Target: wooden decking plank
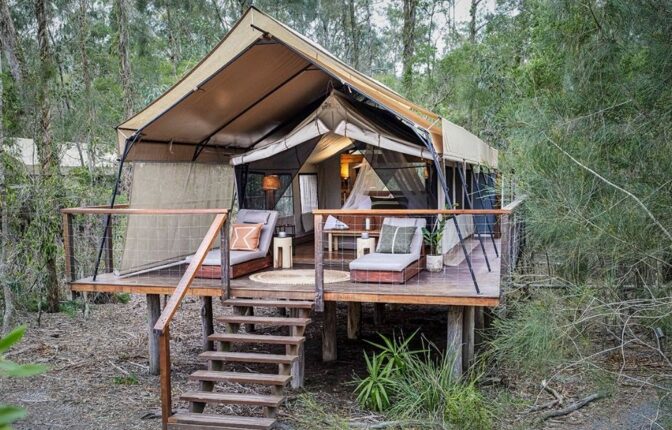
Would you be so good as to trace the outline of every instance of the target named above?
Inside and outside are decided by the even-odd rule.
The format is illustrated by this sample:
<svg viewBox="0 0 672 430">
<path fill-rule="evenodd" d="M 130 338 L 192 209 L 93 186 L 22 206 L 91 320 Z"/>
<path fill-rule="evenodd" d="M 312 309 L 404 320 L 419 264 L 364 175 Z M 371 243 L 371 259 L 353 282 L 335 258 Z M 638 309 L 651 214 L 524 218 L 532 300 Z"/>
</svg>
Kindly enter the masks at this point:
<svg viewBox="0 0 672 430">
<path fill-rule="evenodd" d="M 245 362 L 263 364 L 290 364 L 297 360 L 299 356 L 278 354 L 253 353 L 233 352 L 209 351 L 199 354 L 199 358 L 203 360 L 233 362 Z"/>
<path fill-rule="evenodd" d="M 170 423 L 194 424 L 220 426 L 227 426 L 232 428 L 236 428 L 254 430 L 269 430 L 275 423 L 274 419 L 258 417 L 249 417 L 225 415 L 218 415 L 191 413 L 179 413 L 168 418 Z"/>
<path fill-rule="evenodd" d="M 182 400 L 191 402 L 204 403 L 230 404 L 256 406 L 261 406 L 277 408 L 281 405 L 285 398 L 282 396 L 253 394 L 231 393 L 226 393 L 203 391 L 184 392 L 180 397 Z"/>
<path fill-rule="evenodd" d="M 245 324 L 245 323 L 258 325 L 277 326 L 305 326 L 311 323 L 311 319 L 309 318 L 272 317 L 237 315 L 226 315 L 215 319 L 219 322 L 226 323 Z"/>
<path fill-rule="evenodd" d="M 283 386 L 289 383 L 291 376 L 287 375 L 268 374 L 258 373 L 250 373 L 204 370 L 199 370 L 190 375 L 188 379 L 193 380 L 219 382 L 232 382 L 244 384 L 272 385 L 277 386 Z"/>
<path fill-rule="evenodd" d="M 267 335 L 245 334 L 216 333 L 208 336 L 208 339 L 214 341 L 237 343 L 257 343 L 283 345 L 298 345 L 304 342 L 305 338 L 302 336 L 289 336 Z"/>
<path fill-rule="evenodd" d="M 282 300 L 261 300 L 239 299 L 230 299 L 222 301 L 222 305 L 255 307 L 267 307 L 290 308 L 295 308 L 310 309 L 314 306 L 314 302 L 308 301 Z"/>
</svg>

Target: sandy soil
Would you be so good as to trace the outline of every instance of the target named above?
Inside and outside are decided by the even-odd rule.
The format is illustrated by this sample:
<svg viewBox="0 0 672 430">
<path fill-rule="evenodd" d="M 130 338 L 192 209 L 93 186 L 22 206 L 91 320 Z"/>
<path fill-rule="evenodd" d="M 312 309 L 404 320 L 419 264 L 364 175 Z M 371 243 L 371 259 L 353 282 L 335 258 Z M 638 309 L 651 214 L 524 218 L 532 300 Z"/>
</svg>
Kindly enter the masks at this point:
<svg viewBox="0 0 672 430">
<path fill-rule="evenodd" d="M 24 341 L 10 352 L 9 358 L 21 362 L 43 363 L 49 366 L 49 373 L 28 379 L 0 380 L 0 403 L 10 403 L 24 406 L 29 414 L 27 419 L 14 426 L 18 429 L 160 429 L 158 377 L 147 373 L 147 324 L 144 298 L 135 296 L 129 304 L 92 305 L 90 315 L 44 314 L 38 328 L 35 314 L 22 314 L 19 318 L 30 326 Z M 364 341 L 348 341 L 345 332 L 345 307 L 339 307 L 339 361 L 327 364 L 321 362 L 320 319 L 319 314 L 307 332 L 306 355 L 306 391 L 314 394 L 331 409 L 343 410 L 352 417 L 372 417 L 369 413 L 360 411 L 354 402 L 352 376 L 364 373 L 362 349 L 368 347 Z M 546 423 L 548 428 L 624 429 L 648 428 L 658 411 L 657 405 L 648 400 L 628 403 L 612 398 L 578 412 L 567 418 Z M 196 388 L 195 384 L 187 381 L 188 375 L 203 365 L 195 359 L 201 350 L 199 308 L 197 300 L 187 299 L 171 326 L 174 399 L 183 391 Z M 402 308 L 403 312 L 389 312 L 386 324 L 382 327 L 373 327 L 372 308 L 364 306 L 363 315 L 363 339 L 376 340 L 376 330 L 390 334 L 395 330 L 410 333 L 421 326 L 426 336 L 440 347 L 444 347 L 445 315 L 442 309 Z M 292 411 L 284 410 L 279 414 L 285 428 L 292 428 Z M 230 312 L 215 300 L 215 316 Z M 177 409 L 186 408 L 186 404 L 175 403 Z M 244 391 L 246 387 L 236 386 L 237 390 Z M 224 412 L 241 412 L 222 408 Z M 291 393 L 290 401 L 297 393 Z"/>
</svg>

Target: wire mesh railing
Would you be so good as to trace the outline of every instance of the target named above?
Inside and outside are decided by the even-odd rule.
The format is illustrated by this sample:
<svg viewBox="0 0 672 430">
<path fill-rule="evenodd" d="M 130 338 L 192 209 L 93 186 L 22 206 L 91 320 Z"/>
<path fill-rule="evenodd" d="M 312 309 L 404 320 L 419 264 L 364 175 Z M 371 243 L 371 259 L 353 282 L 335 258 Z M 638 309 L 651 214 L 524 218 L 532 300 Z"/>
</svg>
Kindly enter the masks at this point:
<svg viewBox="0 0 672 430">
<path fill-rule="evenodd" d="M 316 279 L 315 284 L 316 310 L 323 308 L 325 285 L 330 283 L 330 270 L 348 272 L 351 289 L 365 291 L 396 291 L 404 294 L 474 296 L 498 296 L 501 276 L 514 268 L 521 246 L 522 218 L 515 213 L 519 203 L 507 209 L 420 210 L 373 209 L 369 210 L 314 210 Z"/>
</svg>

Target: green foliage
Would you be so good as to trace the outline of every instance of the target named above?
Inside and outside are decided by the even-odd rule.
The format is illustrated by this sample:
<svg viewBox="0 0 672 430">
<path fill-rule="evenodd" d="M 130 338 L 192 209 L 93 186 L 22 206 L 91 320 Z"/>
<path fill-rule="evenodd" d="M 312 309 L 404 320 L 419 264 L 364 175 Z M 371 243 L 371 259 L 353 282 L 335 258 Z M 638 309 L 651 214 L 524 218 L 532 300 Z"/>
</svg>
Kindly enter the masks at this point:
<svg viewBox="0 0 672 430">
<path fill-rule="evenodd" d="M 453 377 L 453 367 L 454 357 L 450 355 L 443 355 L 430 345 L 423 349 L 414 351 L 410 350 L 409 344 L 417 332 L 407 338 L 394 338 L 390 339 L 380 335 L 383 342 L 375 345 L 378 351 L 368 355 L 364 355 L 367 366 L 367 376 L 359 380 L 355 390 L 359 403 L 364 407 L 383 413 L 417 428 L 454 427 L 472 429 L 483 429 L 491 427 L 492 412 L 485 399 L 476 386 L 478 378 L 462 379 Z"/>
<path fill-rule="evenodd" d="M 392 382 L 390 378 L 396 370 L 394 361 L 387 359 L 381 355 L 372 354 L 370 359 L 366 353 L 364 353 L 367 369 L 367 376 L 359 382 L 355 391 L 357 394 L 357 400 L 363 406 L 379 412 L 388 409 L 390 405 L 390 394 L 387 392 L 391 390 Z"/>
<path fill-rule="evenodd" d="M 115 301 L 122 304 L 126 304 L 130 302 L 132 298 L 132 296 L 128 293 L 118 293 L 113 297 L 115 297 Z"/>
<path fill-rule="evenodd" d="M 509 371 L 533 375 L 543 375 L 551 368 L 569 357 L 571 350 L 570 326 L 571 316 L 568 310 L 568 304 L 561 296 L 554 293 L 540 292 L 529 300 L 510 300 L 507 312 L 507 317 L 494 320 L 495 334 L 490 344 L 490 352 L 494 361 Z"/>
<path fill-rule="evenodd" d="M 116 376 L 113 379 L 113 383 L 116 385 L 138 385 L 139 381 L 137 377 L 134 373 L 130 373 L 132 374 Z"/>
<path fill-rule="evenodd" d="M 430 255 L 439 255 L 441 252 L 441 244 L 443 236 L 445 232 L 445 226 L 447 221 L 450 217 L 445 216 L 443 217 L 437 218 L 431 230 L 425 227 L 422 228 L 422 232 L 424 241 L 430 248 Z"/>
<path fill-rule="evenodd" d="M 13 362 L 5 358 L 3 354 L 22 339 L 26 330 L 26 326 L 19 326 L 5 336 L 0 338 L 0 378 L 13 377 L 27 377 L 36 375 L 46 371 L 46 367 L 40 365 L 28 364 L 21 365 Z M 26 416 L 26 411 L 21 408 L 9 405 L 0 404 L 0 430 L 10 430 L 12 423 Z"/>
</svg>

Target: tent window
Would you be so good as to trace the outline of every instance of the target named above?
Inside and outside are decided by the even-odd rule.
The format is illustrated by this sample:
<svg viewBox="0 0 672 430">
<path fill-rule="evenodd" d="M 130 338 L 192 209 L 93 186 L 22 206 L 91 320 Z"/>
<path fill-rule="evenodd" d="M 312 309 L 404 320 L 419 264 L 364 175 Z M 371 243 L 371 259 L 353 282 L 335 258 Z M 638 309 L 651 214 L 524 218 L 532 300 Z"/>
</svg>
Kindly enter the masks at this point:
<svg viewBox="0 0 672 430">
<path fill-rule="evenodd" d="M 291 184 L 292 180 L 292 174 L 280 174 L 279 177 L 282 185 L 280 190 L 284 189 L 284 192 L 278 200 L 277 200 L 275 208 L 279 213 L 279 216 L 283 217 L 286 216 L 293 216 L 294 212 L 293 206 L 293 192 Z"/>
<path fill-rule="evenodd" d="M 245 202 L 244 207 L 250 209 L 265 209 L 265 197 L 264 192 L 262 189 L 262 182 L 264 175 L 263 173 L 249 172 L 247 176 L 247 187 L 245 194 Z"/>
<path fill-rule="evenodd" d="M 312 213 L 313 210 L 318 208 L 318 179 L 316 174 L 299 174 L 300 195 L 301 207 L 301 214 Z"/>
</svg>

